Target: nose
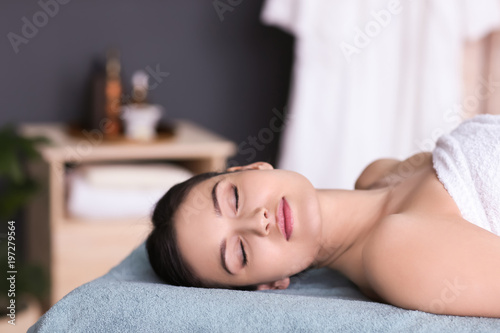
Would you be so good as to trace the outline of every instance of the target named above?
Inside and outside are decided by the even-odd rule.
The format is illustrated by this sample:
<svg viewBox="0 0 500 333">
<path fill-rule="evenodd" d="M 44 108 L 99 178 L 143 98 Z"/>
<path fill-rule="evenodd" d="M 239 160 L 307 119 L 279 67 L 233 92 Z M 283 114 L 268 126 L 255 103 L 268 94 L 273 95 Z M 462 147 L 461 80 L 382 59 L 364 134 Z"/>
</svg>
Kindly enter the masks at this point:
<svg viewBox="0 0 500 333">
<path fill-rule="evenodd" d="M 242 227 L 247 232 L 255 234 L 259 236 L 266 236 L 269 234 L 271 225 L 270 218 L 270 214 L 266 208 L 259 208 L 254 211 L 243 224 Z"/>
</svg>

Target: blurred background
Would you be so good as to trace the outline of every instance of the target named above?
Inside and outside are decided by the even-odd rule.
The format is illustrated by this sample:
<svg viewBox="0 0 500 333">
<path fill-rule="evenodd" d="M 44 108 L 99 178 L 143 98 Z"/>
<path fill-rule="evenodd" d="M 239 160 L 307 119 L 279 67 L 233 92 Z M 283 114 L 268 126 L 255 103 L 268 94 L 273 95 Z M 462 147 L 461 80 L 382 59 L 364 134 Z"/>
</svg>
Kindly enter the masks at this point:
<svg viewBox="0 0 500 333">
<path fill-rule="evenodd" d="M 262 24 L 259 18 L 263 1 L 235 1 L 220 8 L 209 1 L 132 0 L 50 1 L 7 0 L 0 3 L 0 30 L 3 36 L 0 42 L 0 95 L 5 103 L 0 112 L 0 128 L 13 123 L 18 129 L 23 124 L 86 124 L 92 107 L 89 95 L 97 62 L 102 67 L 110 48 L 118 50 L 121 66 L 122 97 L 131 95 L 133 73 L 140 69 L 149 75 L 148 101 L 163 108 L 162 120 L 185 119 L 202 128 L 225 138 L 235 145 L 258 135 L 260 129 L 268 127 L 275 108 L 282 114 L 287 102 L 293 54 L 293 37 L 280 29 Z M 6 245 L 7 221 L 15 221 L 17 266 L 41 263 L 49 283 L 44 285 L 41 275 L 28 269 L 18 272 L 17 281 L 18 294 L 34 294 L 45 301 L 45 309 L 80 284 L 105 273 L 127 255 L 145 236 L 149 227 L 146 220 L 138 229 L 139 218 L 145 218 L 152 204 L 168 187 L 163 183 L 155 187 L 143 179 L 156 175 L 152 169 L 132 170 L 122 176 L 129 179 L 129 183 L 114 188 L 100 184 L 92 189 L 69 179 L 69 171 L 77 169 L 65 162 L 61 192 L 44 181 L 51 177 L 36 167 L 42 174 L 36 177 L 38 191 L 26 195 L 24 183 L 15 187 L 7 167 L 3 168 L 1 186 L 3 201 L 17 207 L 15 202 L 21 192 L 23 207 L 2 214 L 2 245 Z M 232 165 L 246 163 L 248 158 L 275 163 L 279 132 L 273 139 L 249 153 L 238 153 L 234 147 L 224 153 Z M 182 179 L 187 174 L 177 170 L 165 169 L 160 175 L 173 175 L 166 183 Z M 96 191 L 108 199 L 115 193 L 116 200 L 95 207 Z M 65 202 L 40 213 L 40 208 L 54 203 L 54 193 Z M 137 152 L 112 161 L 118 163 L 125 159 L 143 162 Z M 81 255 L 92 245 L 102 249 L 90 255 Z M 196 140 L 198 133 L 187 132 L 185 141 Z M 148 161 L 156 154 L 158 159 L 165 160 L 165 153 L 149 153 Z M 206 148 L 197 143 L 186 154 Z M 69 222 L 59 229 L 53 225 L 55 221 Z M 98 226 L 88 223 L 96 219 L 107 220 Z M 57 142 L 63 150 L 70 141 Z M 4 288 L 0 300 L 8 302 Z M 0 138 L 10 138 L 10 147 L 15 140 L 6 134 Z M 11 157 L 0 155 L 0 160 L 10 161 Z M 166 158 L 175 164 L 182 158 Z M 139 180 L 131 183 L 130 172 Z M 72 253 L 65 258 L 59 254 L 68 251 Z M 149 201 L 138 202 L 149 194 Z M 149 205 L 143 213 L 138 213 L 145 205 Z M 37 206 L 33 214 L 29 205 Z M 2 281 L 6 272 L 2 267 Z M 2 247 L 2 256 L 8 251 Z M 32 275 L 35 281 L 27 281 Z M 60 209 L 62 214 L 53 213 Z"/>
<path fill-rule="evenodd" d="M 5 0 L 0 3 L 1 58 L 0 79 L 2 144 L 1 174 L 3 233 L 9 220 L 16 221 L 19 260 L 40 264 L 49 282 L 40 297 L 45 309 L 73 288 L 107 272 L 146 237 L 148 228 L 148 215 L 154 202 L 170 185 L 194 173 L 262 160 L 306 175 L 316 187 L 353 188 L 356 178 L 367 164 L 380 157 L 406 158 L 411 154 L 432 149 L 437 138 L 478 113 L 500 113 L 500 0 L 429 0 L 425 1 L 339 0 L 215 0 L 211 1 L 133 0 L 57 0 L 23 1 Z M 121 121 L 125 106 L 160 115 L 163 131 L 130 130 L 102 127 L 98 120 Z M 89 244 L 95 247 L 106 246 L 110 256 L 97 265 L 95 256 L 87 251 Z M 52 149 L 37 141 L 22 141 L 42 135 L 50 140 Z M 179 118 L 189 125 L 172 126 Z M 12 124 L 16 130 L 10 133 L 6 124 Z M 74 273 L 78 268 L 90 274 Z"/>
<path fill-rule="evenodd" d="M 94 61 L 105 57 L 109 47 L 117 48 L 121 54 L 123 84 L 130 88 L 133 71 L 150 69 L 158 74 L 158 82 L 151 76 L 151 84 L 158 83 L 157 88 L 149 90 L 150 100 L 163 106 L 166 111 L 163 117 L 190 119 L 236 142 L 244 141 L 250 135 L 257 135 L 260 128 L 267 126 L 274 107 L 282 111 L 286 105 L 293 54 L 293 38 L 282 30 L 261 24 L 259 17 L 263 1 L 233 1 L 238 5 L 219 9 L 210 1 L 161 1 L 157 0 L 131 1 L 22 1 L 6 0 L 0 4 L 0 28 L 4 35 L 0 44 L 2 58 L 0 91 L 6 103 L 0 114 L 0 123 L 13 122 L 72 122 L 81 120 L 85 115 L 87 85 Z M 274 162 L 277 141 L 273 141 L 257 152 L 259 159 Z M 40 12 L 49 14 L 36 15 Z"/>
</svg>

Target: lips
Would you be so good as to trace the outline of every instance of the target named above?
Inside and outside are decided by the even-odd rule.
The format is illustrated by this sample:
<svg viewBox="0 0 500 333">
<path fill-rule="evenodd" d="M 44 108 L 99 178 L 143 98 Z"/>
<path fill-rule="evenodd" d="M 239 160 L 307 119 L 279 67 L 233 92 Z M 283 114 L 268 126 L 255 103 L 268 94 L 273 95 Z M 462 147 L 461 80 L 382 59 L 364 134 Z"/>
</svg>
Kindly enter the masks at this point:
<svg viewBox="0 0 500 333">
<path fill-rule="evenodd" d="M 293 229 L 293 218 L 291 210 L 289 204 L 284 197 L 280 202 L 278 207 L 277 218 L 277 222 L 281 232 L 287 241 L 290 239 Z"/>
</svg>

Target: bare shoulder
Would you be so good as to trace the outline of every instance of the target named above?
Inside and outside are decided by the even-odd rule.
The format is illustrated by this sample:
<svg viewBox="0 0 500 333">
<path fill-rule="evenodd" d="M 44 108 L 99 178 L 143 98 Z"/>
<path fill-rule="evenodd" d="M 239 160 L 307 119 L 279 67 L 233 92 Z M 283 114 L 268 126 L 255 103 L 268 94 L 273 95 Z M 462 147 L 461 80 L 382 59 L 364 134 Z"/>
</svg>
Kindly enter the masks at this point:
<svg viewBox="0 0 500 333">
<path fill-rule="evenodd" d="M 363 266 L 367 280 L 372 289 L 384 300 L 399 307 L 441 314 L 500 317 L 500 264 L 500 237 L 478 227 L 462 219 L 434 219 L 397 214 L 387 217 L 373 233 L 368 240 L 363 250 Z"/>
<path fill-rule="evenodd" d="M 427 152 L 423 152 L 414 155 L 403 161 L 395 159 L 379 159 L 373 162 L 366 167 L 358 178 L 355 184 L 355 189 L 369 189 L 395 182 L 400 180 L 401 176 L 407 176 L 418 169 L 426 162 L 430 161 L 431 157 L 431 153 Z"/>
<path fill-rule="evenodd" d="M 402 161 L 395 159 L 378 159 L 371 163 L 366 167 L 358 178 L 355 184 L 355 189 L 368 189 L 378 180 L 385 174 L 394 167 Z"/>
</svg>

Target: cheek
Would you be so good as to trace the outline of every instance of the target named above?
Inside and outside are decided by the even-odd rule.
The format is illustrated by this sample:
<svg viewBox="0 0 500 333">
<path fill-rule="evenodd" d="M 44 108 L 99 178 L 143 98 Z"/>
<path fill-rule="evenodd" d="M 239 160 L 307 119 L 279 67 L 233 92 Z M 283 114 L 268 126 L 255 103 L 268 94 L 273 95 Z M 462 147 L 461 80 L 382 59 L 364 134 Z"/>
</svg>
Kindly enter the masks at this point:
<svg viewBox="0 0 500 333">
<path fill-rule="evenodd" d="M 289 247 L 273 242 L 269 239 L 256 239 L 253 243 L 253 257 L 249 260 L 255 260 L 253 263 L 255 268 L 262 272 L 275 272 L 279 269 L 286 266 L 290 261 L 294 254 Z"/>
<path fill-rule="evenodd" d="M 253 258 L 254 262 L 253 267 L 258 274 L 259 278 L 266 279 L 277 279 L 291 276 L 308 268 L 314 262 L 317 247 L 309 242 L 297 242 L 286 244 L 275 244 L 268 242 L 256 242 L 255 251 Z"/>
<path fill-rule="evenodd" d="M 294 274 L 298 272 L 302 271 L 308 268 L 315 260 L 316 256 L 318 252 L 318 243 L 314 242 L 315 243 L 300 244 L 295 247 L 295 252 L 292 269 L 294 270 Z"/>
</svg>

